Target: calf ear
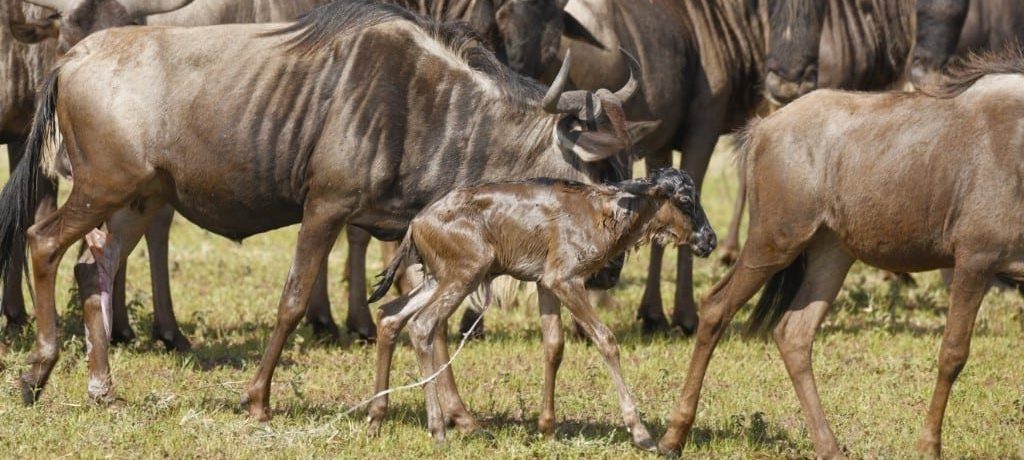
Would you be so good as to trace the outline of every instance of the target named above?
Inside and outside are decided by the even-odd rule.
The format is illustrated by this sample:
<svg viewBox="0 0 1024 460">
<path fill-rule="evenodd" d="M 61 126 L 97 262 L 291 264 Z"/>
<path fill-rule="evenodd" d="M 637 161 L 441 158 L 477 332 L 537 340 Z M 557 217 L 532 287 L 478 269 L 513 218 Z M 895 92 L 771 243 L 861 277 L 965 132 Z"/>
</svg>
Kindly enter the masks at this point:
<svg viewBox="0 0 1024 460">
<path fill-rule="evenodd" d="M 660 120 L 655 120 L 651 121 L 627 122 L 627 131 L 633 144 L 637 143 L 653 132 L 660 126 L 661 122 Z"/>
<path fill-rule="evenodd" d="M 27 22 L 15 20 L 11 20 L 9 24 L 11 32 L 15 39 L 22 43 L 31 44 L 38 43 L 49 38 L 57 38 L 59 34 L 59 26 L 56 21 L 49 20 L 38 22 Z"/>
</svg>

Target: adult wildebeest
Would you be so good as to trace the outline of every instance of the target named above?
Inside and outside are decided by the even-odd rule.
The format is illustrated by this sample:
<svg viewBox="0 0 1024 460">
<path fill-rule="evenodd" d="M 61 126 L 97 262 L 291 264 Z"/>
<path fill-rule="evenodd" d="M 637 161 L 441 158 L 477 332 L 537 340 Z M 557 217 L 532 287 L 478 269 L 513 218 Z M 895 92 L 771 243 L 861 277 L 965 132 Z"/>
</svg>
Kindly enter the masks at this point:
<svg viewBox="0 0 1024 460">
<path fill-rule="evenodd" d="M 1024 36 L 1024 9 L 1019 1 L 1011 0 L 918 0 L 916 40 L 909 75 L 910 82 L 918 88 L 936 83 L 950 59 L 954 57 L 964 57 L 968 54 L 1001 49 L 1011 45 L 1019 45 Z"/>
<path fill-rule="evenodd" d="M 413 219 L 396 257 L 387 268 L 370 301 L 378 300 L 387 292 L 402 264 L 421 261 L 427 272 L 416 293 L 385 305 L 381 324 L 375 394 L 386 391 L 396 337 L 407 321 L 424 377 L 429 429 L 436 439 L 445 438 L 444 414 L 439 400 L 460 400 L 446 356 L 436 359 L 437 350 L 446 355 L 447 321 L 465 297 L 482 285 L 488 286 L 496 275 L 508 275 L 524 281 L 537 281 L 539 296 L 555 297 L 557 302 L 545 302 L 545 307 L 555 306 L 555 310 L 542 310 L 542 331 L 545 354 L 544 402 L 539 422 L 540 431 L 549 437 L 555 433 L 554 385 L 564 346 L 557 301 L 565 305 L 604 358 L 619 398 L 624 421 L 637 447 L 653 451 L 654 443 L 642 421 L 621 371 L 618 347 L 613 333 L 600 321 L 587 298 L 586 280 L 632 247 L 656 240 L 663 244 L 684 245 L 705 258 L 716 246 L 716 238 L 701 206 L 694 182 L 684 172 L 669 168 L 653 171 L 648 177 L 604 186 L 590 186 L 577 182 L 543 178 L 524 181 L 496 183 L 457 189 L 431 204 Z M 387 408 L 387 395 L 377 398 L 370 410 L 371 433 L 376 433 Z M 447 375 L 432 383 L 430 377 L 443 372 Z M 446 398 L 437 397 L 442 385 Z"/>
<path fill-rule="evenodd" d="M 236 239 L 301 221 L 296 251 L 279 306 L 277 323 L 245 399 L 252 417 L 268 420 L 270 382 L 287 337 L 301 319 L 321 265 L 343 225 L 355 225 L 379 236 L 398 236 L 419 209 L 456 186 L 519 177 L 552 176 L 590 182 L 618 177 L 622 169 L 616 160 L 628 146 L 630 135 L 639 138 L 652 123 L 627 123 L 619 105 L 630 93 L 567 91 L 559 84 L 547 90 L 509 71 L 460 24 L 437 24 L 393 5 L 347 0 L 317 8 L 293 25 L 236 25 L 199 28 L 120 28 L 94 34 L 72 49 L 49 79 L 40 100 L 26 155 L 0 197 L 0 270 L 26 234 L 34 178 L 62 163 L 75 181 L 66 204 L 27 230 L 37 290 L 37 341 L 30 371 L 21 377 L 25 402 L 35 401 L 58 357 L 54 295 L 55 268 L 67 247 L 106 220 L 110 234 L 94 237 L 99 275 L 115 272 L 157 211 L 166 203 L 202 228 Z M 102 304 L 85 304 L 90 379 L 89 396 L 100 401 L 113 396 L 107 356 L 109 325 Z M 66 148 L 66 160 L 43 155 L 42 144 L 57 123 Z M 100 283 L 85 283 L 94 294 L 110 287 Z M 80 281 L 97 273 L 76 273 Z"/>
<path fill-rule="evenodd" d="M 571 74 L 572 83 L 581 88 L 615 87 L 627 77 L 627 60 L 616 50 L 621 47 L 634 51 L 646 72 L 640 77 L 642 97 L 625 107 L 631 118 L 662 120 L 662 126 L 637 145 L 645 152 L 649 170 L 670 166 L 672 149 L 683 152 L 683 166 L 700 188 L 712 152 L 719 136 L 741 126 L 759 107 L 763 99 L 757 88 L 761 80 L 766 20 L 763 0 L 701 0 L 681 2 L 666 0 L 618 2 L 609 0 L 569 0 L 563 12 L 566 32 L 563 36 L 563 47 L 579 59 Z M 692 262 L 690 252 L 681 248 L 678 257 L 678 275 L 672 322 L 688 333 L 696 329 L 697 317 L 692 290 Z M 647 331 L 667 325 L 659 291 L 663 248 L 652 246 L 649 274 L 638 315 Z"/>
<path fill-rule="evenodd" d="M 288 21 L 326 2 L 326 0 L 303 0 L 291 2 L 264 0 L 249 2 L 234 0 L 201 0 L 188 4 L 190 0 L 164 0 L 161 9 L 173 9 L 188 5 L 171 13 L 145 17 L 137 13 L 141 10 L 154 11 L 154 7 L 142 8 L 137 0 L 91 0 L 75 3 L 63 0 L 31 0 L 59 11 L 63 16 L 61 20 L 28 21 L 11 25 L 23 41 L 39 41 L 49 37 L 59 37 L 62 48 L 66 49 L 91 33 L 113 27 L 142 23 L 151 25 L 194 26 L 234 23 L 250 23 Z M 528 28 L 518 27 L 520 16 L 549 17 L 557 1 L 495 0 L 464 1 L 460 0 L 380 0 L 385 3 L 394 3 L 440 20 L 464 20 L 497 50 L 500 56 L 513 56 L 512 69 L 533 76 L 540 62 L 546 62 L 557 56 L 558 40 L 562 30 L 560 21 L 541 21 Z M 180 330 L 174 316 L 167 271 L 167 242 L 173 211 L 167 206 L 155 219 L 146 236 L 151 261 L 155 311 L 153 337 L 172 349 L 185 350 L 191 346 Z M 370 235 L 356 227 L 350 227 L 346 233 L 349 245 L 347 266 L 349 274 L 347 329 L 366 339 L 373 339 L 377 333 L 365 299 L 365 257 Z M 340 334 L 332 316 L 328 297 L 325 264 L 324 273 L 317 279 L 306 318 L 316 334 L 335 338 Z M 115 342 L 130 342 L 135 336 L 128 321 L 124 295 L 125 271 L 123 266 L 116 277 L 113 298 L 113 337 Z"/>
<path fill-rule="evenodd" d="M 914 0 L 777 0 L 769 3 L 769 32 L 764 71 L 764 96 L 776 106 L 781 106 L 819 87 L 869 91 L 899 87 L 913 41 L 911 17 Z M 745 204 L 745 185 L 741 179 L 732 219 L 719 252 L 720 259 L 729 264 L 734 262 L 739 250 L 739 230 Z"/>
<path fill-rule="evenodd" d="M 939 456 L 942 422 L 951 386 L 967 361 L 974 319 L 992 276 L 1001 276 L 1018 282 L 1024 280 L 1024 208 L 1020 200 L 1024 178 L 1020 154 L 1024 147 L 1024 55 L 973 60 L 936 91 L 939 96 L 894 92 L 871 94 L 821 90 L 799 99 L 750 128 L 744 148 L 751 221 L 746 245 L 733 269 L 712 289 L 704 304 L 696 344 L 681 399 L 669 419 L 669 429 L 660 444 L 663 451 L 676 451 L 693 425 L 702 383 L 712 352 L 734 313 L 767 282 L 752 318 L 752 326 L 772 332 L 800 400 L 818 458 L 843 456 L 826 421 L 812 375 L 811 352 L 814 334 L 838 292 L 851 264 L 857 259 L 888 270 L 910 272 L 952 267 L 951 303 L 939 357 L 938 378 L 918 447 L 920 453 L 933 458 Z"/>
<path fill-rule="evenodd" d="M 31 47 L 20 43 L 6 30 L 0 32 L 0 81 L 4 82 L 0 88 L 0 144 L 6 144 L 11 169 L 20 160 L 30 128 L 37 86 L 43 82 L 45 74 L 56 58 L 55 46 Z M 7 321 L 5 327 L 9 330 L 18 329 L 27 324 L 28 318 L 25 311 L 21 276 L 23 263 L 19 256 L 15 255 L 6 276 L 0 302 L 0 308 Z M 0 26 L 20 21 L 27 16 L 32 19 L 49 15 L 40 8 L 29 6 L 23 9 L 20 2 L 2 1 L 0 5 Z M 51 194 L 43 193 L 48 197 L 41 201 L 40 214 L 50 213 L 56 206 Z M 40 187 L 49 187 L 48 182 L 43 182 Z"/>
</svg>

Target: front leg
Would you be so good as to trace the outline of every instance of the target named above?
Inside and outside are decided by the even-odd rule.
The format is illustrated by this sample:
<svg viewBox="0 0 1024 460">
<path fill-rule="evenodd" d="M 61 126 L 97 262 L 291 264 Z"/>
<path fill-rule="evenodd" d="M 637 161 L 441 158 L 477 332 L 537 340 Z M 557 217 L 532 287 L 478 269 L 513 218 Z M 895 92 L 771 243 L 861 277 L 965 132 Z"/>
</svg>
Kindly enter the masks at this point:
<svg viewBox="0 0 1024 460">
<path fill-rule="evenodd" d="M 541 326 L 542 340 L 544 351 L 545 369 L 542 407 L 538 422 L 539 432 L 546 437 L 553 437 L 555 433 L 556 418 L 555 401 L 555 387 L 557 374 L 562 360 L 564 348 L 564 338 L 560 316 L 560 305 L 556 296 L 550 291 L 538 284 L 538 300 L 541 319 Z"/>
</svg>

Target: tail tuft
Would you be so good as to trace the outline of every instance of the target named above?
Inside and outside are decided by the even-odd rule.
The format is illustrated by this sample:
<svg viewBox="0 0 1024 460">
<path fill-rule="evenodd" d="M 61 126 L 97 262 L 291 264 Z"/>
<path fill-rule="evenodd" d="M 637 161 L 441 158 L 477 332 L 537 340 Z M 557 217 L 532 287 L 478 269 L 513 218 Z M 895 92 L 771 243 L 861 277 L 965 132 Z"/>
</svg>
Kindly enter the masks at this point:
<svg viewBox="0 0 1024 460">
<path fill-rule="evenodd" d="M 398 271 L 406 261 L 411 259 L 415 253 L 415 248 L 412 242 L 411 231 L 408 230 L 403 240 L 397 251 L 396 255 L 383 272 L 378 275 L 379 281 L 375 284 L 374 289 L 367 303 L 373 303 L 384 297 L 390 289 Z"/>
</svg>

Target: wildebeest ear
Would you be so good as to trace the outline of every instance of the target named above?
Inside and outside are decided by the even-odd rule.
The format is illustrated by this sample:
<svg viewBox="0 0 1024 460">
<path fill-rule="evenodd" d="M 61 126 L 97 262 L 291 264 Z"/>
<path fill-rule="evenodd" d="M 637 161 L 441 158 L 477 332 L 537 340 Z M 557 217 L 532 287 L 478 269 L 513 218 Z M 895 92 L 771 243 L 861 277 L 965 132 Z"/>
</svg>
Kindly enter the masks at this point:
<svg viewBox="0 0 1024 460">
<path fill-rule="evenodd" d="M 556 135 L 559 148 L 576 156 L 586 162 L 594 162 L 601 161 L 623 152 L 626 148 L 621 139 L 612 132 L 597 130 L 592 131 L 584 129 L 579 119 L 574 115 L 565 115 L 556 126 Z"/>
<path fill-rule="evenodd" d="M 568 38 L 582 41 L 603 50 L 607 49 L 586 27 L 570 14 L 567 12 L 563 12 L 563 35 Z"/>
<path fill-rule="evenodd" d="M 11 20 L 9 24 L 11 32 L 15 39 L 22 43 L 31 44 L 38 43 L 49 38 L 56 39 L 59 35 L 59 24 L 53 20 L 48 20 L 36 22 L 24 22 L 15 20 Z"/>
<path fill-rule="evenodd" d="M 661 122 L 660 120 L 627 122 L 627 131 L 630 137 L 632 143 L 637 143 L 653 132 L 660 126 Z"/>
</svg>

